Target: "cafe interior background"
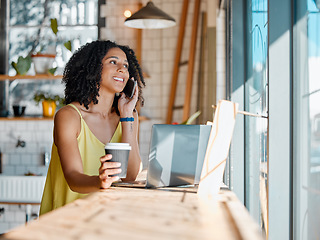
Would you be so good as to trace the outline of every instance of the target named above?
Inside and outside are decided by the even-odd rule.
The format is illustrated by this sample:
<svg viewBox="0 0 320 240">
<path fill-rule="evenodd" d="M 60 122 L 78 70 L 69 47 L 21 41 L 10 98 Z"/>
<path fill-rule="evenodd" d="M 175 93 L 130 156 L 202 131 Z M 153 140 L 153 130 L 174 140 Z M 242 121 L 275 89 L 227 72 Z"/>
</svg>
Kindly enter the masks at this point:
<svg viewBox="0 0 320 240">
<path fill-rule="evenodd" d="M 253 218 L 259 224 L 264 235 L 269 239 L 319 239 L 320 193 L 319 107 L 320 25 L 319 11 L 320 2 L 316 0 L 238 0 L 189 0 L 182 48 L 178 82 L 174 104 L 183 106 L 185 102 L 186 80 L 190 66 L 190 51 L 195 50 L 190 108 L 190 114 L 201 111 L 200 115 L 194 123 L 202 124 L 213 119 L 212 104 L 216 104 L 219 99 L 226 99 L 240 103 L 240 109 L 253 113 L 255 117 L 238 115 L 225 173 L 224 181 L 246 207 Z M 56 51 L 55 63 L 56 75 L 62 74 L 64 65 L 72 54 L 60 44 L 56 44 L 56 38 L 50 31 L 49 18 L 58 18 L 58 42 L 71 40 L 73 51 L 85 43 L 98 39 L 107 39 L 132 47 L 139 55 L 146 83 L 143 93 L 146 105 L 139 110 L 141 118 L 139 135 L 140 151 L 144 168 L 147 167 L 152 124 L 167 123 L 168 110 L 182 11 L 184 0 L 153 0 L 154 4 L 176 20 L 176 26 L 163 29 L 136 29 L 125 26 L 125 11 L 130 10 L 133 14 L 149 1 L 129 0 L 111 0 L 33 1 L 1 0 L 0 73 L 14 76 L 16 72 L 10 64 L 20 56 L 26 56 L 42 28 L 41 39 L 49 49 L 53 44 Z M 1 113 L 0 124 L 0 147 L 1 157 L 0 194 L 8 194 L 4 176 L 15 176 L 18 181 L 23 175 L 36 175 L 43 183 L 48 167 L 52 142 L 53 118 L 43 118 L 41 105 L 36 105 L 33 99 L 35 91 L 40 90 L 63 96 L 63 86 L 59 79 L 15 79 L 0 82 Z M 39 205 L 21 204 L 22 200 L 16 204 L 0 204 L 0 234 L 9 230 L 37 217 Z M 193 27 L 196 5 L 201 2 L 196 27 L 196 45 L 192 46 Z M 13 117 L 13 105 L 26 105 L 24 117 Z M 183 110 L 177 109 L 170 122 L 182 123 Z M 27 187 L 10 191 L 35 191 Z M 36 75 L 33 64 L 27 75 Z"/>
</svg>

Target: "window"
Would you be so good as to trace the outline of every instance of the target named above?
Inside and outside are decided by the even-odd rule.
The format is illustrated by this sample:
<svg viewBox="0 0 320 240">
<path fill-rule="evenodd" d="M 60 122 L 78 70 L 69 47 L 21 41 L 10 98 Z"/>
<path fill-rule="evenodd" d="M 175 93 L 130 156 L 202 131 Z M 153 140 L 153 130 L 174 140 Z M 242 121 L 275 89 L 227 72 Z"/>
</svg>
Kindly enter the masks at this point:
<svg viewBox="0 0 320 240">
<path fill-rule="evenodd" d="M 268 217 L 267 186 L 268 178 L 267 149 L 268 127 L 268 61 L 268 0 L 248 0 L 246 1 L 231 1 L 231 17 L 227 26 L 231 26 L 233 30 L 229 29 L 231 38 L 227 44 L 229 45 L 232 43 L 229 63 L 227 62 L 230 66 L 229 71 L 232 78 L 227 80 L 231 86 L 230 99 L 240 104 L 240 108 L 248 112 L 259 115 L 259 117 L 246 116 L 244 117 L 238 114 L 231 148 L 230 161 L 231 167 L 230 176 L 234 178 L 231 182 L 231 188 L 243 202 L 249 211 L 252 217 L 260 224 L 262 229 L 267 233 Z"/>
<path fill-rule="evenodd" d="M 268 41 L 268 0 L 247 0 L 247 11 L 246 20 L 247 24 L 246 49 L 247 63 L 246 68 L 245 97 L 245 110 L 252 113 L 267 116 L 267 85 Z M 250 213 L 262 226 L 266 226 L 267 212 L 267 168 L 267 119 L 258 117 L 245 117 L 245 164 L 246 166 L 245 171 L 246 197 L 245 203 Z"/>
<path fill-rule="evenodd" d="M 319 79 L 320 73 L 319 69 L 320 63 L 320 1 L 306 0 L 304 1 L 297 1 L 295 20 L 294 57 L 294 119 L 293 135 L 297 137 L 294 140 L 294 174 L 293 179 L 294 203 L 293 207 L 294 225 L 294 239 L 317 239 L 320 235 L 319 223 L 320 201 L 320 108 L 319 104 L 320 100 L 320 83 Z"/>
<path fill-rule="evenodd" d="M 98 0 L 62 0 L 51 1 L 47 0 L 35 1 L 28 1 L 16 0 L 10 2 L 9 31 L 9 63 L 16 61 L 19 56 L 27 56 L 30 51 L 36 52 L 42 50 L 56 52 L 54 67 L 57 67 L 56 74 L 62 74 L 65 64 L 72 55 L 61 43 L 71 40 L 73 51 L 86 43 L 98 38 Z M 56 94 L 63 95 L 63 87 L 59 80 L 52 81 L 52 80 L 35 81 L 25 80 L 16 80 L 10 83 L 9 92 L 9 105 L 19 104 L 27 105 L 26 114 L 41 114 L 41 107 L 36 107 L 32 99 L 35 90 L 51 91 L 51 93 Z M 50 26 L 50 18 L 56 18 L 58 22 L 59 30 L 57 39 L 52 32 Z M 9 75 L 15 75 L 15 70 L 10 66 L 9 71 Z M 33 65 L 29 71 L 29 74 L 35 74 Z M 38 40 L 41 45 L 36 45 Z"/>
</svg>

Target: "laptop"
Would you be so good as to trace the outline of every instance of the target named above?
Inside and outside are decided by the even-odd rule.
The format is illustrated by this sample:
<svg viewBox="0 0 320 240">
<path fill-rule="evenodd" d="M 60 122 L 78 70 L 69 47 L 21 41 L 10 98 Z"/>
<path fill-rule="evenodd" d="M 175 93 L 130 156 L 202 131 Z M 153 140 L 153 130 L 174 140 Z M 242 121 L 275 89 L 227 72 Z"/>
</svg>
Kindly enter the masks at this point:
<svg viewBox="0 0 320 240">
<path fill-rule="evenodd" d="M 154 124 L 152 127 L 151 140 L 150 142 L 149 157 L 146 180 L 142 181 L 124 182 L 118 182 L 111 184 L 114 186 L 152 188 L 166 187 L 185 186 L 198 184 L 199 182 L 211 129 L 211 125 L 180 125 Z"/>
</svg>

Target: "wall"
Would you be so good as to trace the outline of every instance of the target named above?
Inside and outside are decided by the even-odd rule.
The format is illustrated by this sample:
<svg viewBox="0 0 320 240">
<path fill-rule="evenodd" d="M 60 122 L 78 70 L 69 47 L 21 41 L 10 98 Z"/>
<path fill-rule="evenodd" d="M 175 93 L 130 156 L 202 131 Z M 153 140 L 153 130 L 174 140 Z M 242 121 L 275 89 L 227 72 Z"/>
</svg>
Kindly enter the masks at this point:
<svg viewBox="0 0 320 240">
<path fill-rule="evenodd" d="M 143 163 L 145 168 L 147 166 L 151 128 L 153 123 L 165 123 L 167 112 L 175 54 L 179 29 L 180 17 L 182 8 L 183 0 L 154 0 L 153 4 L 174 18 L 177 23 L 175 27 L 164 29 L 146 29 L 142 30 L 142 59 L 141 63 L 143 71 L 150 76 L 145 78 L 146 86 L 143 90 L 143 95 L 145 99 L 145 106 L 141 109 L 140 114 L 149 118 L 151 120 L 141 122 L 140 129 L 140 149 Z M 138 9 L 138 2 L 142 2 L 144 7 L 148 1 L 142 1 L 132 0 L 129 5 L 127 0 L 108 0 L 101 10 L 101 17 L 106 17 L 106 27 L 101 29 L 101 38 L 115 41 L 120 44 L 128 45 L 135 50 L 137 45 L 137 30 L 124 26 L 125 18 L 123 14 L 125 10 L 130 9 L 134 14 Z M 199 18 L 198 35 L 194 71 L 191 106 L 190 114 L 197 112 L 197 104 L 196 97 L 198 82 L 200 43 L 201 17 L 201 12 L 206 10 L 206 1 L 202 1 Z M 188 60 L 193 16 L 194 0 L 191 0 L 189 4 L 181 62 Z M 188 66 L 180 66 L 180 71 L 176 96 L 176 105 L 184 105 L 184 99 Z M 182 110 L 175 110 L 173 117 L 173 122 L 182 122 Z M 209 120 L 205 118 L 204 123 Z"/>
<path fill-rule="evenodd" d="M 44 165 L 44 153 L 46 152 L 50 153 L 53 140 L 52 134 L 53 132 L 53 120 L 29 121 L 25 121 L 21 120 L 17 121 L 9 120 L 0 120 L 0 147 L 2 154 L 2 174 L 7 175 L 23 175 L 30 172 L 39 175 L 46 175 L 47 171 L 47 166 Z M 0 234 L 8 230 L 25 223 L 26 215 L 26 205 L 14 205 L 0 204 L 0 209 L 4 209 L 4 213 L 0 215 Z M 19 137 L 26 143 L 25 147 L 16 147 L 17 142 Z M 33 205 L 32 207 L 31 213 L 37 215 L 39 211 L 39 205 Z"/>
<path fill-rule="evenodd" d="M 216 73 L 217 77 L 217 85 L 216 96 L 217 102 L 222 99 L 226 99 L 226 85 L 225 81 L 226 77 L 226 40 L 225 42 L 226 36 L 226 31 L 225 22 L 226 14 L 224 9 L 219 9 L 219 11 L 217 15 L 217 34 L 216 32 L 217 37 L 216 41 L 217 57 L 216 55 L 217 61 Z"/>
<path fill-rule="evenodd" d="M 151 128 L 154 123 L 165 123 L 171 83 L 171 78 L 173 67 L 178 34 L 180 17 L 183 0 L 154 0 L 153 3 L 158 7 L 176 19 L 177 25 L 169 29 L 157 30 L 142 30 L 142 69 L 149 77 L 145 77 L 146 85 L 143 91 L 143 95 L 145 99 L 145 106 L 141 108 L 140 115 L 148 118 L 149 120 L 141 121 L 139 134 L 140 150 L 144 169 L 148 165 L 149 145 L 151 137 Z M 47 168 L 43 165 L 43 160 L 42 156 L 44 152 L 51 149 L 52 139 L 52 130 L 53 126 L 52 121 L 0 121 L 0 146 L 4 154 L 4 172 L 7 174 L 23 174 L 30 171 L 39 174 L 46 174 Z M 135 50 L 137 43 L 136 38 L 137 30 L 123 26 L 125 18 L 123 15 L 124 10 L 129 9 L 134 13 L 138 9 L 137 0 L 131 0 L 129 5 L 127 0 L 109 0 L 101 7 L 101 17 L 106 17 L 106 27 L 101 29 L 101 38 L 115 41 L 120 44 L 128 45 Z M 0 216 L 0 233 L 20 224 L 23 224 L 25 220 L 25 206 L 13 205 L 0 205 L 0 208 L 5 207 L 6 214 Z M 197 93 L 199 65 L 201 12 L 206 10 L 206 1 L 202 1 L 199 20 L 197 47 L 195 60 L 193 85 L 192 89 L 191 114 L 197 111 L 196 93 Z M 181 61 L 188 61 L 193 16 L 194 0 L 189 1 L 189 6 L 186 29 Z M 185 82 L 187 75 L 187 65 L 180 67 L 177 93 L 176 96 L 176 105 L 184 105 Z M 182 122 L 182 110 L 176 110 L 173 117 L 173 122 Z M 27 143 L 26 148 L 15 148 L 18 136 Z M 38 213 L 37 206 L 33 206 L 33 212 Z M 142 1 L 143 7 L 148 1 Z"/>
<path fill-rule="evenodd" d="M 4 210 L 4 214 L 0 214 L 0 236 L 2 232 L 3 233 L 4 233 L 11 229 L 18 227 L 26 223 L 26 212 L 27 208 L 31 207 L 31 213 L 32 215 L 30 219 L 31 220 L 35 219 L 38 215 L 39 209 L 40 211 L 40 206 L 38 205 L 27 205 L 9 204 L 11 205 L 6 204 L 2 204 L 1 203 L 0 208 Z"/>
<path fill-rule="evenodd" d="M 3 174 L 8 175 L 22 175 L 29 172 L 39 175 L 46 175 L 47 171 L 47 167 L 44 164 L 44 159 L 43 157 L 45 152 L 50 152 L 53 140 L 52 134 L 53 134 L 53 120 L 37 121 L 6 121 L 0 120 L 0 148 L 2 153 L 3 165 Z M 26 143 L 25 147 L 16 147 L 18 139 L 19 138 Z"/>
</svg>

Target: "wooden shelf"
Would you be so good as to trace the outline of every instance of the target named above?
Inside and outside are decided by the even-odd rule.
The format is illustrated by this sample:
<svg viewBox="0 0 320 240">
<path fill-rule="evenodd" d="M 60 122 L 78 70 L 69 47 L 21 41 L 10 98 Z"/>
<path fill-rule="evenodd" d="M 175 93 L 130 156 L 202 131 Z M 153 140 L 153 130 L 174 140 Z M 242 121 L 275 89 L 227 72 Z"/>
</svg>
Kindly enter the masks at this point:
<svg viewBox="0 0 320 240">
<path fill-rule="evenodd" d="M 144 116 L 139 116 L 139 122 L 144 121 L 150 120 L 148 117 Z"/>
<path fill-rule="evenodd" d="M 49 80 L 62 79 L 63 76 L 61 75 L 56 75 L 42 74 L 38 74 L 36 75 L 17 75 L 13 76 L 5 75 L 0 75 L 0 81 L 11 80 L 22 79 L 26 79 L 41 80 L 45 79 Z"/>
<path fill-rule="evenodd" d="M 53 80 L 62 79 L 63 76 L 61 75 L 38 74 L 36 75 L 23 75 L 25 76 L 17 75 L 13 76 L 5 75 L 0 74 L 0 81 L 10 80 L 10 81 L 18 79 L 22 79 L 39 80 L 45 80 L 43 79 L 49 80 Z M 4 117 L 0 117 L 0 121 L 8 121 L 12 120 L 14 121 L 21 120 L 19 121 L 34 120 L 53 120 L 53 117 L 51 118 L 40 116 L 26 116 L 28 115 L 19 117 L 12 116 Z M 143 116 L 139 116 L 139 120 L 142 121 L 149 120 L 147 117 Z"/>
<path fill-rule="evenodd" d="M 17 121 L 36 120 L 53 120 L 53 117 L 44 117 L 41 115 L 26 115 L 24 116 L 18 117 L 12 116 L 4 117 L 0 117 L 0 121 L 8 121 L 12 120 L 13 121 Z M 151 120 L 145 116 L 139 116 L 139 122 L 144 121 Z"/>
<path fill-rule="evenodd" d="M 53 121 L 53 117 L 44 117 L 41 115 L 32 115 L 30 116 L 27 115 L 19 117 L 12 116 L 4 117 L 0 117 L 0 121 L 35 121 L 39 120 L 43 121 L 44 120 Z"/>
</svg>

